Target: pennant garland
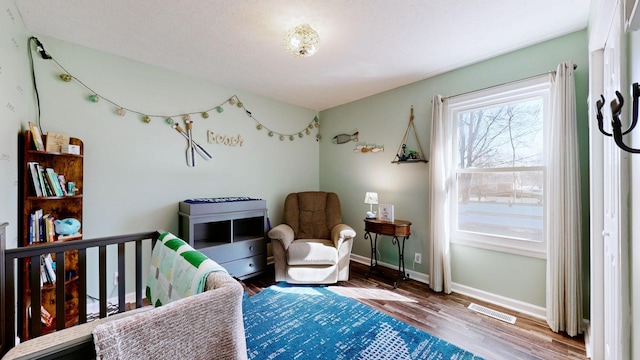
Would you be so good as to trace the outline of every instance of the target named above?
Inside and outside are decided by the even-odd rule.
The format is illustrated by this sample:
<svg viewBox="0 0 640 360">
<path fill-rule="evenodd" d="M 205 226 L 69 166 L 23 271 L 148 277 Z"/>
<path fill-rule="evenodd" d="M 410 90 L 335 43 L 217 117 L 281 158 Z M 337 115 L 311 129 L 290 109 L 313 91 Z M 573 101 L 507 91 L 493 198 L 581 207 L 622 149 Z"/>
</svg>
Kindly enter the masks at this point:
<svg viewBox="0 0 640 360">
<path fill-rule="evenodd" d="M 167 125 L 174 125 L 174 118 L 178 117 L 184 120 L 190 120 L 192 115 L 199 115 L 204 119 L 208 119 L 211 113 L 221 114 L 224 110 L 223 106 L 227 105 L 236 107 L 244 110 L 247 116 L 255 121 L 257 130 L 266 130 L 269 137 L 276 137 L 282 141 L 288 138 L 291 142 L 297 137 L 302 139 L 305 135 L 309 136 L 314 128 L 319 129 L 319 120 L 317 115 L 304 129 L 294 133 L 282 133 L 269 128 L 262 123 L 245 107 L 243 103 L 236 94 L 218 105 L 202 111 L 171 115 L 151 114 L 144 113 L 133 109 L 122 106 L 111 100 L 102 96 L 92 89 L 79 79 L 74 76 L 52 57 L 50 59 L 54 61 L 64 72 L 58 76 L 63 82 L 70 82 L 74 80 L 86 89 L 91 93 L 86 99 L 91 102 L 97 103 L 101 100 L 105 101 L 113 105 L 115 114 L 120 116 L 124 116 L 128 113 L 133 113 L 139 115 L 141 121 L 148 124 L 155 118 L 162 119 Z M 316 140 L 321 140 L 321 135 L 318 130 L 316 136 Z"/>
</svg>

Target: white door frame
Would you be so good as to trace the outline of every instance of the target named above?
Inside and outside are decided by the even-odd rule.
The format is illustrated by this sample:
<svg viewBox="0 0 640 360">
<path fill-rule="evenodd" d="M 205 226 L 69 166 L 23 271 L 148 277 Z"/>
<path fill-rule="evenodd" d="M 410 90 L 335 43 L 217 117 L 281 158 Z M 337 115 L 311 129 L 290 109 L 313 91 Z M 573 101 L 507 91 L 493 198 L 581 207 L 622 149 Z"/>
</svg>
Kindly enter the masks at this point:
<svg viewBox="0 0 640 360">
<path fill-rule="evenodd" d="M 598 130 L 594 112 L 596 101 L 600 99 L 600 93 L 605 95 L 605 106 L 602 110 L 605 116 L 605 127 L 610 133 L 611 110 L 609 104 L 611 100 L 615 98 L 614 91 L 619 90 L 628 100 L 626 61 L 627 57 L 626 42 L 626 35 L 624 31 L 624 10 L 622 2 L 617 1 L 615 5 L 602 1 L 594 7 L 597 17 L 592 27 L 589 48 L 591 54 L 590 59 L 589 101 L 590 105 L 590 168 L 591 224 L 590 231 L 591 243 L 590 247 L 591 253 L 590 326 L 587 333 L 587 353 L 593 359 L 627 360 L 631 353 L 630 334 L 629 271 L 630 266 L 628 256 L 629 242 L 628 225 L 629 155 L 618 148 L 610 137 L 606 137 Z M 628 120 L 629 106 L 625 105 L 624 117 Z"/>
<path fill-rule="evenodd" d="M 590 190 L 590 227 L 589 231 L 590 243 L 590 319 L 585 335 L 585 343 L 588 357 L 592 359 L 604 359 L 604 256 L 603 236 L 604 226 L 604 216 L 603 212 L 604 204 L 603 191 L 604 187 L 603 182 L 604 175 L 603 157 L 604 137 L 599 131 L 595 112 L 596 102 L 600 99 L 599 95 L 604 94 L 603 79 L 604 54 L 602 49 L 591 51 L 589 67 L 589 168 Z"/>
</svg>

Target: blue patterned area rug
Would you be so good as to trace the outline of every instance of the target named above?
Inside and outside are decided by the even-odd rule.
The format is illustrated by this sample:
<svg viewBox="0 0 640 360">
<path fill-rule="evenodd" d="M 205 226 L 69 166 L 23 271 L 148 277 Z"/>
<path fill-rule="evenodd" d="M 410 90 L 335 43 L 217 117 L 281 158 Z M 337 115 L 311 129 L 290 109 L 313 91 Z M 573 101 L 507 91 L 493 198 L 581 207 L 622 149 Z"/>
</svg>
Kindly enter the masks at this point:
<svg viewBox="0 0 640 360">
<path fill-rule="evenodd" d="M 418 359 L 477 360 L 481 358 L 412 326 L 408 325 L 357 301 L 338 294 L 324 287 L 290 286 L 282 286 L 274 285 L 251 297 L 245 297 L 243 301 L 244 322 L 249 359 Z"/>
</svg>

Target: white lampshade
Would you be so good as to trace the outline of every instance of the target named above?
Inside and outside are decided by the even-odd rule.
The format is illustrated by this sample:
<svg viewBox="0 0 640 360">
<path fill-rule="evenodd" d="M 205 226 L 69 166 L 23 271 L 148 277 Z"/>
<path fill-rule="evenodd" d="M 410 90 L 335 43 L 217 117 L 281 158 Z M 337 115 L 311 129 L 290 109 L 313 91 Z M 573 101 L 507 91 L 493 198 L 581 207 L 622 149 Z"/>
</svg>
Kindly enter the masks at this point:
<svg viewBox="0 0 640 360">
<path fill-rule="evenodd" d="M 364 203 L 367 204 L 373 205 L 374 204 L 378 204 L 378 194 L 375 192 L 366 192 Z"/>
</svg>

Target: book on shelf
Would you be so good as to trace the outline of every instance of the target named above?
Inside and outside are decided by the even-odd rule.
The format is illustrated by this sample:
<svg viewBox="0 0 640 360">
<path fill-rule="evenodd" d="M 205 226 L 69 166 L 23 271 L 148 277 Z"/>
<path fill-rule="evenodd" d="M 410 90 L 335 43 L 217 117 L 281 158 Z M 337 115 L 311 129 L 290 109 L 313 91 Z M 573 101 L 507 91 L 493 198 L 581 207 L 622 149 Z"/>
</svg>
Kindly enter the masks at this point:
<svg viewBox="0 0 640 360">
<path fill-rule="evenodd" d="M 51 326 L 53 321 L 53 316 L 43 307 L 45 306 L 41 306 L 41 323 L 47 327 Z"/>
<path fill-rule="evenodd" d="M 39 179 L 39 177 L 36 165 L 39 164 L 36 162 L 28 162 L 27 165 L 28 166 L 31 177 L 35 195 L 39 197 L 43 196 L 43 195 Z"/>
<path fill-rule="evenodd" d="M 41 257 L 40 266 L 40 286 L 41 286 L 48 283 L 48 280 L 46 276 L 46 272 L 44 262 L 42 258 Z"/>
<path fill-rule="evenodd" d="M 50 183 L 46 180 L 46 176 L 44 168 L 39 164 L 36 164 L 37 171 L 43 194 L 43 196 L 53 196 L 55 195 L 49 184 Z"/>
<path fill-rule="evenodd" d="M 50 214 L 45 214 L 43 217 L 43 221 L 45 230 L 44 232 L 45 236 L 44 241 L 47 242 L 51 242 L 55 241 L 55 236 L 54 217 Z"/>
<path fill-rule="evenodd" d="M 58 178 L 58 174 L 51 168 L 46 168 L 45 170 L 47 177 L 47 179 L 51 187 L 55 194 L 55 196 L 64 196 L 64 194 L 61 188 Z"/>
<path fill-rule="evenodd" d="M 62 152 L 62 145 L 68 145 L 70 141 L 70 136 L 62 134 L 54 133 L 49 131 L 47 134 L 45 147 L 47 152 Z"/>
<path fill-rule="evenodd" d="M 51 280 L 48 275 L 48 271 L 45 264 L 44 255 L 40 255 L 40 267 L 41 281 L 41 285 L 46 284 L 50 284 Z"/>
<path fill-rule="evenodd" d="M 31 243 L 38 243 L 42 242 L 43 236 L 43 230 L 44 232 L 42 221 L 43 214 L 43 210 L 41 209 L 37 209 L 39 210 L 34 211 L 33 216 L 34 231 L 33 232 L 33 238 Z"/>
<path fill-rule="evenodd" d="M 54 317 L 43 307 L 45 306 L 41 306 L 41 321 L 44 326 L 49 327 L 52 325 Z M 31 318 L 32 314 L 31 306 L 29 306 L 28 309 L 28 317 Z"/>
<path fill-rule="evenodd" d="M 49 232 L 49 223 L 48 219 L 52 216 L 49 214 L 44 214 L 42 217 L 42 223 L 41 221 L 42 229 L 42 235 L 41 242 L 48 242 Z"/>
<path fill-rule="evenodd" d="M 55 284 L 56 280 L 55 268 L 55 264 L 52 259 L 51 254 L 46 254 L 48 255 L 42 255 L 42 261 L 44 264 L 44 266 L 41 266 L 41 270 L 45 273 L 45 276 L 47 280 L 46 284 Z"/>
<path fill-rule="evenodd" d="M 35 215 L 32 213 L 29 218 L 29 233 L 28 244 L 30 245 L 34 243 L 35 233 Z"/>
<path fill-rule="evenodd" d="M 64 241 L 69 240 L 78 239 L 82 238 L 82 234 L 78 232 L 78 233 L 67 235 L 58 235 L 57 241 Z"/>
<path fill-rule="evenodd" d="M 29 126 L 32 136 L 35 148 L 39 151 L 44 151 L 45 147 L 43 142 L 42 135 L 38 126 L 31 122 L 29 122 Z"/>
</svg>

